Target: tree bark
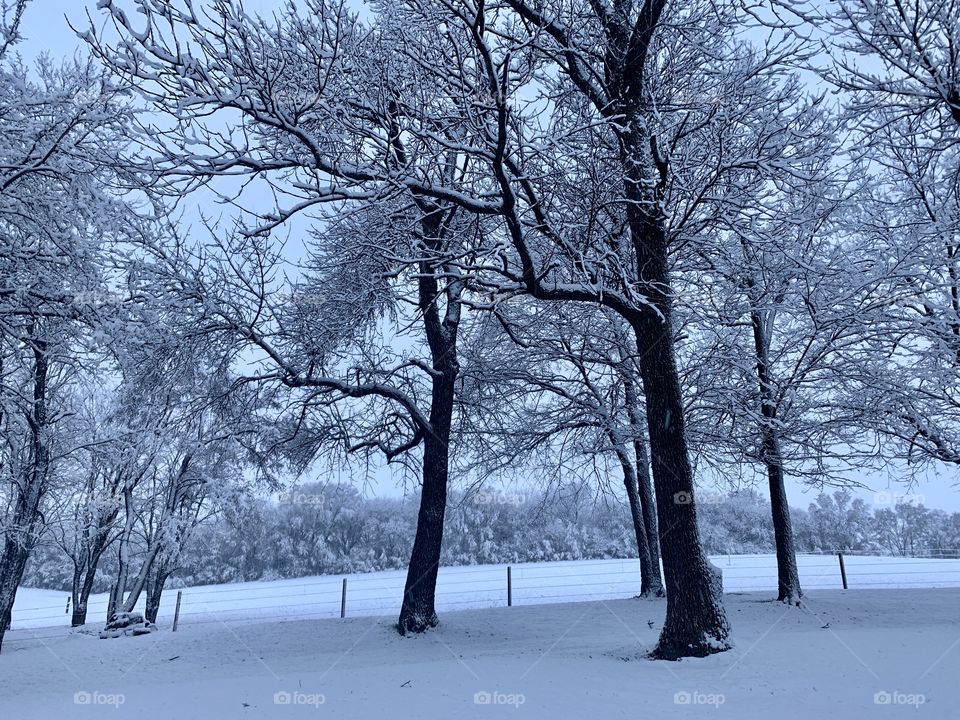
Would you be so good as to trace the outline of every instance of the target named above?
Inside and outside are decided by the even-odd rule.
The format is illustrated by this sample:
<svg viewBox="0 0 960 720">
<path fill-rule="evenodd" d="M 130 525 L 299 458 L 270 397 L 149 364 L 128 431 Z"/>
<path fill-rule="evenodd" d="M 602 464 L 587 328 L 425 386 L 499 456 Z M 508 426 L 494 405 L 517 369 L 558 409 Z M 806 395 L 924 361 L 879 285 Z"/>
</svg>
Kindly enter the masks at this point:
<svg viewBox="0 0 960 720">
<path fill-rule="evenodd" d="M 37 541 L 38 527 L 41 521 L 40 506 L 46 487 L 49 464 L 49 453 L 46 440 L 47 422 L 47 387 L 49 368 L 46 342 L 34 339 L 33 344 L 33 399 L 27 422 L 29 429 L 29 453 L 21 484 L 17 488 L 13 514 L 4 536 L 3 552 L 0 556 L 0 650 L 6 630 L 9 628 L 17 589 L 21 581 L 28 558 Z"/>
<path fill-rule="evenodd" d="M 646 431 L 643 425 L 638 396 L 635 384 L 628 374 L 624 380 L 626 404 L 629 418 L 634 435 L 633 443 L 639 496 L 639 504 L 643 518 L 651 564 L 651 594 L 660 597 L 664 595 L 664 591 L 660 565 L 660 547 L 658 533 L 657 513 L 646 442 L 643 437 Z"/>
<path fill-rule="evenodd" d="M 153 565 L 161 549 L 161 542 L 155 541 L 148 549 L 147 555 L 143 562 L 126 600 L 119 604 L 122 612 L 132 612 L 138 601 L 141 594 L 146 586 L 149 574 L 153 570 Z"/>
<path fill-rule="evenodd" d="M 660 659 L 676 659 L 687 656 L 704 656 L 729 649 L 729 625 L 723 606 L 719 571 L 710 564 L 704 552 L 697 523 L 693 475 L 687 447 L 682 396 L 677 368 L 672 321 L 672 291 L 670 281 L 667 236 L 661 202 L 667 170 L 664 160 L 656 155 L 654 139 L 648 132 L 643 114 L 642 63 L 635 70 L 625 66 L 619 109 L 625 120 L 619 139 L 629 226 L 640 289 L 652 307 L 640 307 L 629 319 L 637 344 L 637 363 L 647 406 L 647 424 L 659 522 L 658 526 L 666 585 L 667 613 L 658 643 L 651 656 Z"/>
<path fill-rule="evenodd" d="M 762 460 L 767 471 L 778 568 L 778 600 L 793 605 L 799 605 L 802 597 L 789 506 L 784 481 L 784 473 L 779 434 L 776 427 L 777 410 L 769 364 L 769 339 L 760 311 L 754 310 L 751 314 L 761 406 L 762 421 L 760 427 Z"/>
<path fill-rule="evenodd" d="M 158 567 L 152 574 L 152 578 L 148 584 L 146 594 L 145 612 L 144 615 L 146 620 L 155 624 L 161 603 L 162 597 L 162 592 L 170 573 L 165 567 Z"/>
<path fill-rule="evenodd" d="M 406 579 L 403 600 L 397 627 L 401 635 L 422 632 L 438 623 L 435 605 L 436 584 L 441 554 L 449 472 L 449 448 L 456 388 L 459 371 L 457 340 L 461 311 L 460 300 L 463 288 L 459 280 L 448 278 L 456 272 L 446 268 L 438 261 L 423 260 L 420 264 L 420 275 L 418 279 L 418 300 L 431 357 L 433 370 L 429 427 L 424 429 L 421 500 L 415 537 Z M 422 218 L 423 242 L 428 252 L 439 253 L 443 247 L 443 239 L 452 216 L 435 207 Z M 441 296 L 446 298 L 445 314 L 441 320 L 438 304 Z M 441 293 L 438 277 L 448 277 Z"/>
<path fill-rule="evenodd" d="M 654 566 L 651 556 L 646 525 L 641 507 L 636 470 L 633 460 L 621 451 L 617 452 L 620 461 L 623 474 L 623 479 L 629 503 L 636 541 L 641 573 L 641 597 L 662 596 L 663 592 L 660 577 L 659 566 Z"/>
<path fill-rule="evenodd" d="M 432 401 L 430 417 L 432 432 L 428 432 L 424 442 L 422 487 L 416 534 L 406 579 L 402 606 L 397 628 L 401 634 L 422 632 L 438 623 L 435 607 L 436 584 L 440 561 L 447 492 L 449 443 L 453 404 L 455 375 L 444 375 L 433 380 Z"/>
<path fill-rule="evenodd" d="M 107 528 L 100 526 L 93 534 L 93 540 L 88 535 L 85 539 L 84 556 L 82 562 L 75 560 L 75 570 L 72 582 L 71 592 L 72 598 L 72 612 L 71 623 L 72 627 L 77 627 L 85 624 L 88 608 L 88 600 L 92 590 L 100 560 L 108 545 Z"/>
<path fill-rule="evenodd" d="M 88 603 L 89 597 L 92 591 L 99 559 L 99 555 L 96 561 L 90 563 L 82 575 L 82 579 L 75 579 L 75 584 L 72 590 L 72 604 L 73 608 L 72 612 L 71 623 L 71 627 L 77 627 L 85 624 L 88 610 Z"/>
<path fill-rule="evenodd" d="M 127 577 L 129 570 L 129 548 L 135 521 L 135 516 L 132 497 L 133 489 L 131 483 L 126 482 L 123 491 L 125 511 L 125 519 L 124 528 L 118 541 L 118 564 L 117 577 L 109 595 L 106 621 L 109 623 L 123 603 L 123 596 L 126 589 Z"/>
<path fill-rule="evenodd" d="M 672 329 L 668 318 L 660 321 L 638 323 L 638 338 L 642 338 L 639 363 L 647 402 L 647 416 L 659 521 L 659 530 L 666 584 L 667 610 L 665 622 L 653 658 L 672 660 L 687 656 L 703 657 L 729 648 L 729 626 L 722 603 L 722 591 L 717 574 L 704 554 L 697 523 L 693 478 L 687 451 L 680 386 L 672 351 Z"/>
</svg>

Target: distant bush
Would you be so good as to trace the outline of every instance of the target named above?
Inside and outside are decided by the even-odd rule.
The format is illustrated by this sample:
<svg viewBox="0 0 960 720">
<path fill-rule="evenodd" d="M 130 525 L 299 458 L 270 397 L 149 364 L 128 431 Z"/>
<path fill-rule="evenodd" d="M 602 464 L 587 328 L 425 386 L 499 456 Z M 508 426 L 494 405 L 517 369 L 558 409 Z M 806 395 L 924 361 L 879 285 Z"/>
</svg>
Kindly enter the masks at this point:
<svg viewBox="0 0 960 720">
<path fill-rule="evenodd" d="M 416 528 L 417 506 L 413 499 L 364 499 L 354 488 L 317 483 L 298 487 L 275 502 L 260 498 L 240 499 L 212 520 L 198 528 L 170 584 L 176 586 L 279 579 L 324 574 L 341 574 L 405 568 Z M 633 557 L 637 551 L 628 509 L 611 497 L 605 503 L 580 496 L 564 499 L 485 492 L 470 494 L 452 493 L 448 506 L 442 558 L 444 566 Z M 873 508 L 843 490 L 821 495 L 806 510 L 792 509 L 798 552 L 866 552 L 905 555 L 955 556 L 960 544 L 960 513 L 948 514 L 911 501 Z M 704 542 L 708 554 L 770 553 L 774 550 L 769 502 L 755 491 L 747 490 L 724 495 L 706 495 L 697 508 Z M 71 570 L 67 558 L 52 544 L 36 549 L 23 583 L 28 586 L 69 590 Z M 106 591 L 113 578 L 116 562 L 110 550 L 102 561 L 95 591 Z"/>
</svg>

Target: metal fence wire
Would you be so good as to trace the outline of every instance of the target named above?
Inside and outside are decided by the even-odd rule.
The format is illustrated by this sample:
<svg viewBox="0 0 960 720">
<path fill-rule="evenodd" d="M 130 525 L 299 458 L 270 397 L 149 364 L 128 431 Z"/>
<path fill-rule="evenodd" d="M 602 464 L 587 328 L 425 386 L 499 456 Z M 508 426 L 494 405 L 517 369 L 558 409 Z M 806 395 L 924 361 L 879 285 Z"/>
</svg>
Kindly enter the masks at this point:
<svg viewBox="0 0 960 720">
<path fill-rule="evenodd" d="M 398 611 L 406 574 L 399 570 L 342 576 L 324 576 L 287 580 L 169 589 L 163 595 L 157 624 L 182 626 L 225 621 L 262 621 L 388 615 Z M 598 560 L 453 567 L 440 568 L 436 599 L 437 611 L 629 598 L 639 593 L 640 571 L 638 559 Z M 800 583 L 805 590 L 832 589 L 927 588 L 960 587 L 960 551 L 942 551 L 938 557 L 887 557 L 842 553 L 798 555 Z M 11 630 L 26 630 L 22 639 L 56 637 L 71 620 L 68 593 L 26 589 L 20 592 L 12 612 Z M 774 555 L 725 555 L 710 558 L 722 572 L 724 589 L 728 593 L 777 590 L 776 560 Z M 92 596 L 88 603 L 88 628 L 99 627 L 106 614 L 106 594 Z M 9 639 L 20 639 L 15 632 Z"/>
</svg>

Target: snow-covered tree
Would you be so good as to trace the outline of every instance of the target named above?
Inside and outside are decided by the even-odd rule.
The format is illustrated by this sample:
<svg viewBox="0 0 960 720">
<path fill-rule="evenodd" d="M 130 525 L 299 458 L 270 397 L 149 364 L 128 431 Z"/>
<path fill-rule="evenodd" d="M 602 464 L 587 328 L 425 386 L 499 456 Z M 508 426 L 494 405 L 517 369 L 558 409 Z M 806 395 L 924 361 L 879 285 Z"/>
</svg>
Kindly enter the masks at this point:
<svg viewBox="0 0 960 720">
<path fill-rule="evenodd" d="M 112 316 L 106 248 L 126 235 L 134 219 L 130 206 L 121 199 L 122 184 L 116 162 L 131 113 L 122 92 L 91 63 L 78 60 L 58 66 L 47 60 L 30 69 L 11 53 L 18 36 L 18 23 L 29 4 L 20 2 L 5 16 L 0 41 L 0 375 L 3 381 L 0 396 L 0 525 L 3 546 L 0 552 L 0 640 L 7 625 L 15 593 L 27 559 L 44 528 L 46 505 L 62 464 L 73 448 L 64 435 L 71 409 L 71 388 L 85 359 L 98 354 L 96 335 Z"/>
</svg>

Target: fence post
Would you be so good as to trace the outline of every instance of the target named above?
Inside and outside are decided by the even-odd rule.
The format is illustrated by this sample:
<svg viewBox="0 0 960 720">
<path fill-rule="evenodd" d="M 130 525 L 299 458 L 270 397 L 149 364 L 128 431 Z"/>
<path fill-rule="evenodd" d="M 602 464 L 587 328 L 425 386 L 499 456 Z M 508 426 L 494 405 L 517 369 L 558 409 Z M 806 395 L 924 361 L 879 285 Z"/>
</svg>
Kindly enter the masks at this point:
<svg viewBox="0 0 960 720">
<path fill-rule="evenodd" d="M 345 577 L 342 582 L 342 587 L 341 608 L 340 617 L 345 618 L 346 603 L 347 591 L 347 578 Z"/>
<path fill-rule="evenodd" d="M 178 591 L 177 596 L 172 631 L 175 632 L 177 631 L 178 624 L 182 598 L 182 591 Z"/>
<path fill-rule="evenodd" d="M 507 566 L 507 603 L 508 607 L 512 606 L 512 570 L 511 566 Z"/>
<path fill-rule="evenodd" d="M 66 603 L 65 615 L 70 613 L 71 597 L 73 596 L 68 595 Z"/>
<path fill-rule="evenodd" d="M 837 552 L 842 581 L 843 589 L 846 590 L 848 589 L 848 584 L 844 561 L 843 552 Z"/>
</svg>

